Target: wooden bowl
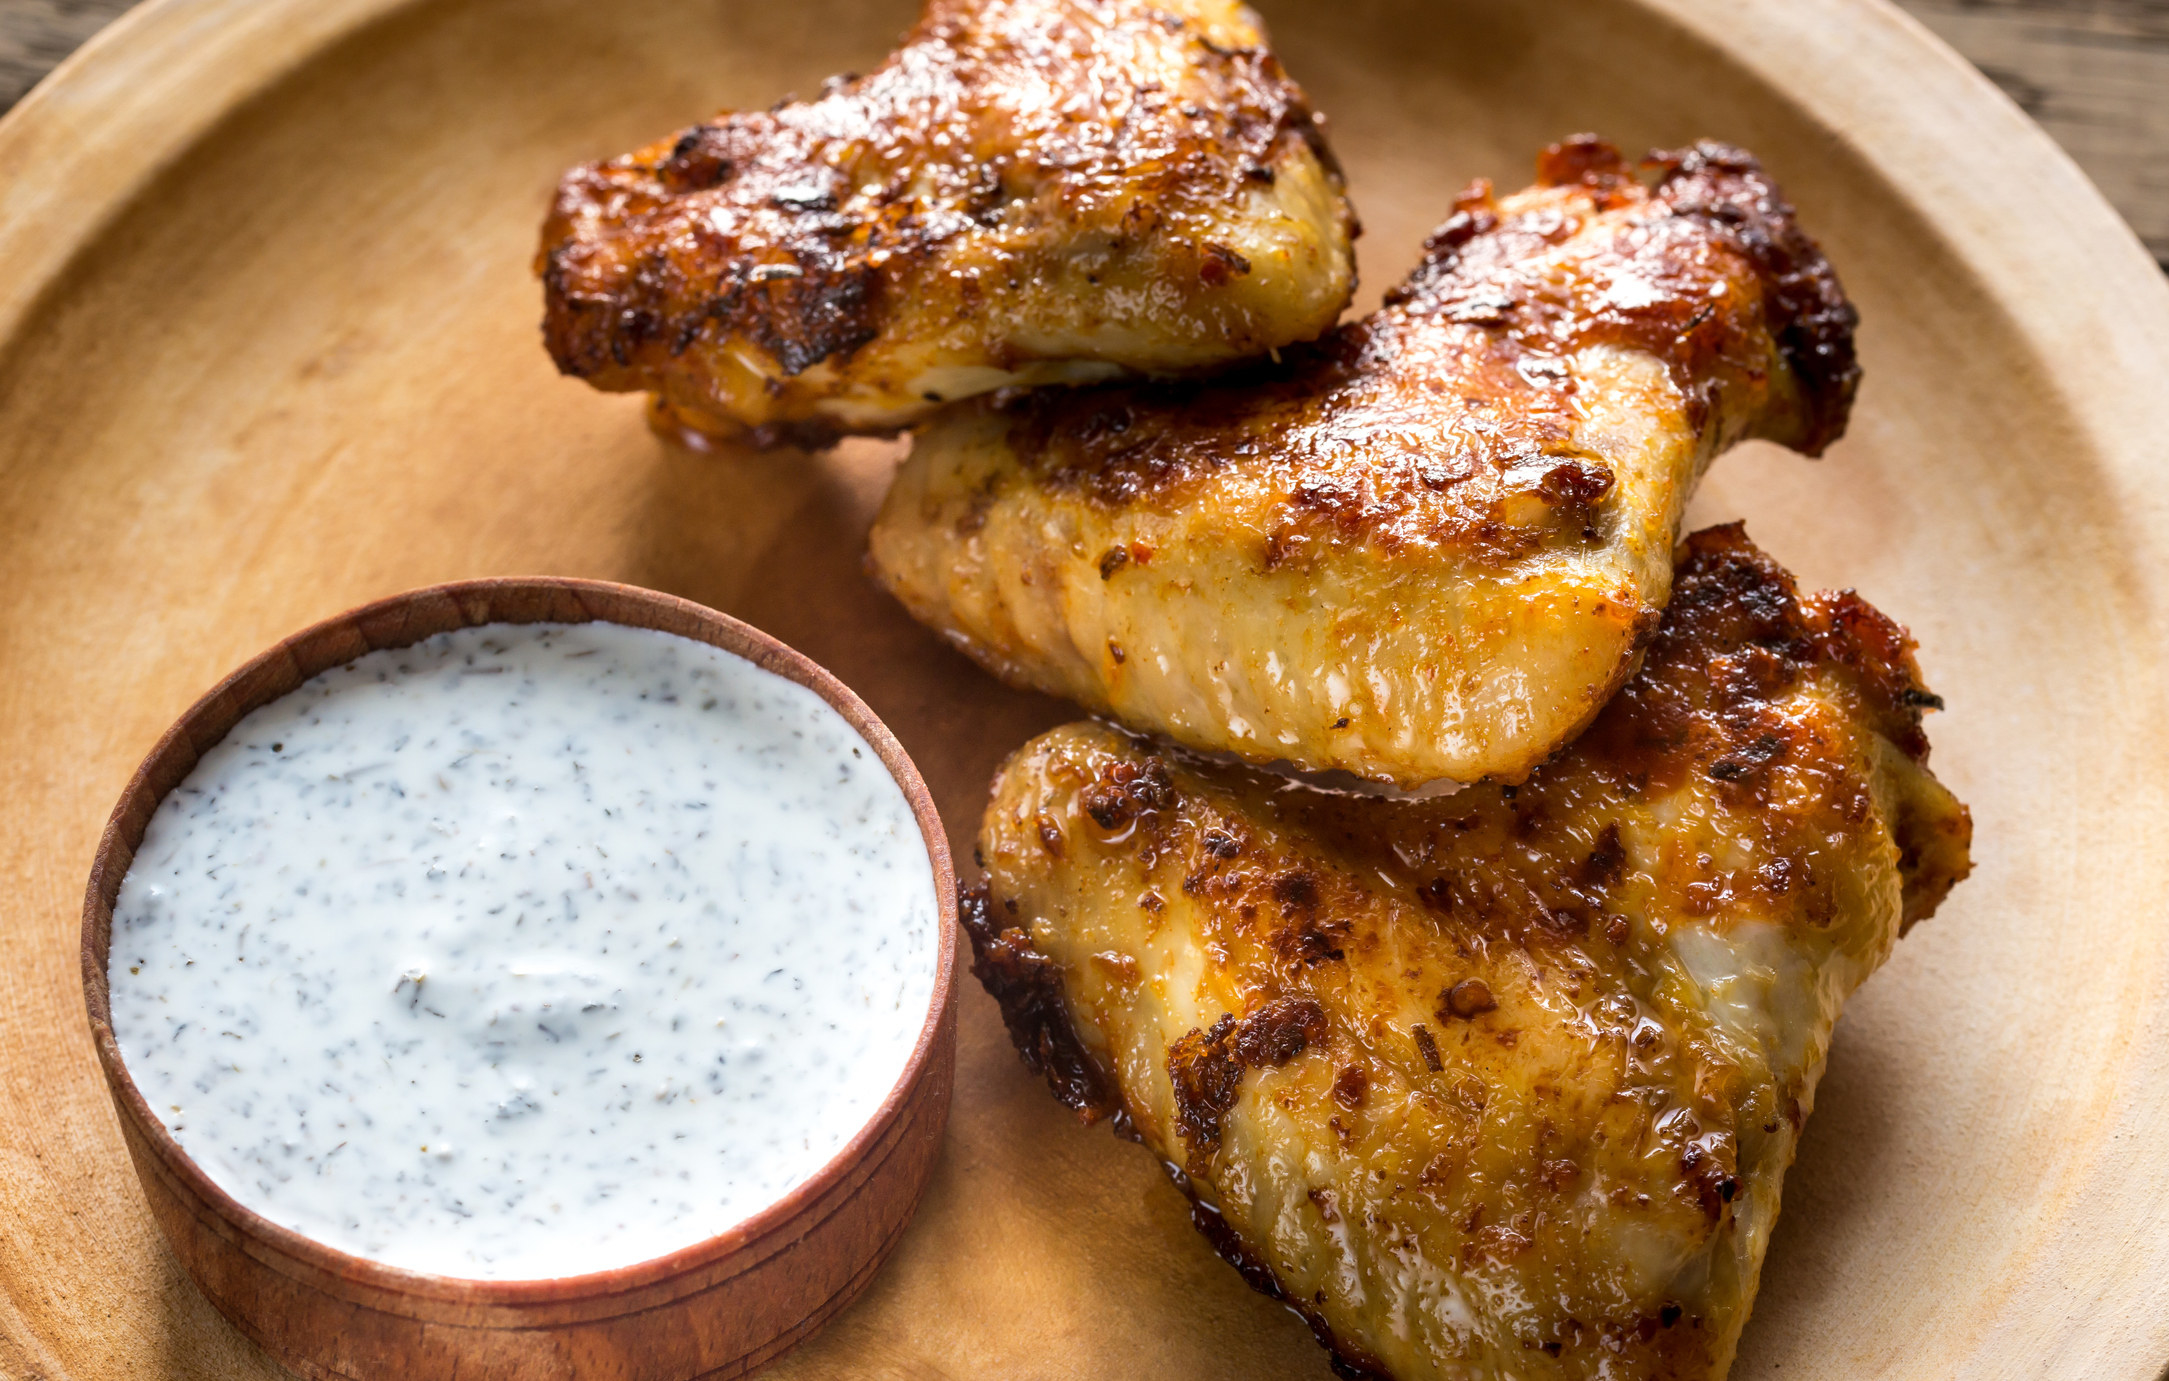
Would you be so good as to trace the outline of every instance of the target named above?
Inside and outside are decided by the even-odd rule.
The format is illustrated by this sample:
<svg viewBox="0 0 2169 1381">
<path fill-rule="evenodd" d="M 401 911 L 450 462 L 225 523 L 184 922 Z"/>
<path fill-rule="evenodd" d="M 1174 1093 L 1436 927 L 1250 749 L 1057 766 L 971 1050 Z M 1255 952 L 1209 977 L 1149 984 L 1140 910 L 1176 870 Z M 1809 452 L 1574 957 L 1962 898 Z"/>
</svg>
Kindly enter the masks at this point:
<svg viewBox="0 0 2169 1381">
<path fill-rule="evenodd" d="M 377 601 L 293 635 L 252 660 L 199 700 L 160 740 L 113 810 L 96 855 L 83 908 L 81 971 L 98 1056 L 149 1206 L 182 1265 L 217 1309 L 274 1357 L 311 1378 L 640 1378 L 645 1381 L 738 1376 L 775 1357 L 817 1328 L 866 1288 L 910 1221 L 937 1159 L 948 1114 L 954 1070 L 955 879 L 942 823 L 917 769 L 888 730 L 857 696 L 815 663 L 759 630 L 691 602 L 633 586 L 585 580 L 516 577 L 439 585 Z M 152 1111 L 127 1070 L 111 1025 L 108 962 L 114 901 L 156 807 L 243 716 L 357 656 L 477 624 L 592 621 L 659 630 L 717 646 L 817 693 L 868 742 L 903 790 L 926 842 L 939 911 L 936 975 L 928 1014 L 904 1071 L 865 1127 L 820 1170 L 776 1202 L 722 1234 L 653 1261 L 581 1276 L 531 1281 L 471 1281 L 395 1269 L 330 1248 L 244 1208 L 198 1168 Z"/>
<path fill-rule="evenodd" d="M 137 1186 L 81 1014 L 77 903 L 104 814 L 148 745 L 219 674 L 318 612 L 417 585 L 518 570 L 603 578 L 673 591 L 761 626 L 829 666 L 882 716 L 924 771 L 954 847 L 967 850 L 997 762 L 1073 708 L 1008 691 L 908 620 L 858 566 L 895 451 L 861 442 L 821 455 L 690 454 L 650 433 L 640 403 L 557 377 L 537 338 L 536 229 L 565 166 L 622 152 L 723 106 L 759 108 L 882 58 L 915 0 L 149 0 L 0 121 L 0 860 L 0 1374 L 84 1381 L 276 1381 L 284 1374 L 211 1309 L 169 1252 Z M 2154 1381 L 2169 1353 L 2169 774 L 2169 285 L 2086 180 L 2009 99 L 1884 0 L 1257 0 L 1285 63 L 1325 113 L 1367 230 L 1358 246 L 1366 306 L 1405 272 L 1460 185 L 1478 174 L 1520 186 L 1544 141 L 1589 128 L 1634 149 L 1712 135 L 1753 148 L 1788 190 L 1862 309 L 1865 380 L 1851 433 L 1817 464 L 1759 446 L 1720 459 L 1699 495 L 1696 521 L 1744 517 L 1754 538 L 1814 586 L 1851 585 L 1919 634 L 1927 677 L 1951 708 L 1931 721 L 1935 769 L 1975 810 L 1979 870 L 1847 1005 L 1794 1167 L 1732 1381 L 1994 1377 Z M 872 1288 L 763 1380 L 1038 1376 L 1180 1381 L 1325 1381 L 1309 1331 L 1215 1259 L 1149 1155 L 1072 1120 L 1020 1066 L 991 1002 L 969 981 L 958 992 L 958 1083 L 947 1143 L 918 1215 Z"/>
</svg>

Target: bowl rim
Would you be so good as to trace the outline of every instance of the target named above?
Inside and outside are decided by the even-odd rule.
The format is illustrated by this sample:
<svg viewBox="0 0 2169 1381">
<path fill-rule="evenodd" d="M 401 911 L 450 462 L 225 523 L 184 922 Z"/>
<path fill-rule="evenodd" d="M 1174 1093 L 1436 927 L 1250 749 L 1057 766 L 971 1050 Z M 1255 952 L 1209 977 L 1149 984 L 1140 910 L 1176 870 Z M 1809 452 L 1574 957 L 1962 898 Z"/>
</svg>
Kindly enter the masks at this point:
<svg viewBox="0 0 2169 1381">
<path fill-rule="evenodd" d="M 619 582 L 555 576 L 510 576 L 473 579 L 418 587 L 358 605 L 287 636 L 242 664 L 197 699 L 161 736 L 132 775 L 104 825 L 86 886 L 81 933 L 82 980 L 93 1039 L 113 1103 L 167 1172 L 247 1239 L 271 1250 L 250 1256 L 292 1278 L 288 1260 L 375 1295 L 481 1306 L 533 1306 L 607 1297 L 670 1281 L 726 1260 L 796 1222 L 855 1171 L 907 1112 L 912 1096 L 927 1074 L 955 1000 L 957 885 L 945 827 L 922 776 L 895 736 L 854 691 L 810 657 L 739 619 L 678 596 Z M 207 751 L 252 711 L 286 696 L 309 679 L 368 652 L 411 646 L 439 633 L 497 623 L 605 622 L 695 638 L 811 690 L 840 715 L 871 748 L 903 792 L 925 843 L 935 892 L 938 935 L 926 1017 L 900 1074 L 861 1128 L 816 1171 L 770 1203 L 718 1233 L 664 1255 L 621 1266 L 569 1276 L 508 1279 L 471 1278 L 411 1270 L 342 1251 L 247 1208 L 209 1176 L 156 1116 L 126 1067 L 111 1023 L 109 964 L 113 904 L 151 815 Z M 556 605 L 540 618 L 506 618 L 494 606 L 507 595 L 555 597 Z M 310 671 L 300 654 L 343 635 L 356 634 L 362 645 Z M 154 781 L 186 755 L 187 762 L 153 797 Z M 291 684 L 265 694 L 280 671 L 299 673 Z M 440 622 L 418 624 L 410 616 L 435 606 Z M 699 637 L 662 624 L 664 615 L 699 631 Z M 618 615 L 631 611 L 656 618 L 638 623 Z M 455 622 L 441 622 L 446 605 L 458 612 Z M 390 628 L 387 636 L 371 636 L 371 625 Z"/>
</svg>

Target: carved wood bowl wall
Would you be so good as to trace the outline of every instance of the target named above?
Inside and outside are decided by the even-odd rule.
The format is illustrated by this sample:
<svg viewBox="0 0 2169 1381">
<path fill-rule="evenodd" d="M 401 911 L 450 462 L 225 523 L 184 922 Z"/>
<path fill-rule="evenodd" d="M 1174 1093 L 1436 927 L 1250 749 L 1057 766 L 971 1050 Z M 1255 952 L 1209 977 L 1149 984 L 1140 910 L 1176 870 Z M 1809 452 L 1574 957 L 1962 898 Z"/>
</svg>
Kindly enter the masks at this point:
<svg viewBox="0 0 2169 1381">
<path fill-rule="evenodd" d="M 429 1378 L 518 1381 L 563 1377 L 664 1381 L 740 1375 L 790 1348 L 866 1288 L 908 1225 L 940 1150 L 954 1073 L 955 879 L 940 818 L 919 774 L 894 737 L 858 697 L 813 662 L 757 629 L 685 600 L 617 583 L 549 578 L 497 578 L 441 585 L 383 599 L 311 627 L 261 653 L 203 697 L 159 741 L 121 796 L 99 845 L 83 907 L 81 970 L 93 1040 L 147 1204 L 177 1259 L 212 1305 L 272 1357 L 312 1378 Z M 191 1159 L 150 1108 L 127 1071 L 111 1023 L 107 968 L 115 898 L 158 804 L 245 715 L 362 654 L 482 624 L 598 621 L 667 632 L 717 646 L 817 693 L 863 737 L 902 789 L 925 836 L 940 920 L 929 1009 L 903 1073 L 865 1127 L 828 1162 L 775 1203 L 723 1234 L 659 1259 L 613 1270 L 543 1281 L 477 1281 L 420 1274 L 353 1257 L 276 1224 L 233 1200 Z"/>
</svg>

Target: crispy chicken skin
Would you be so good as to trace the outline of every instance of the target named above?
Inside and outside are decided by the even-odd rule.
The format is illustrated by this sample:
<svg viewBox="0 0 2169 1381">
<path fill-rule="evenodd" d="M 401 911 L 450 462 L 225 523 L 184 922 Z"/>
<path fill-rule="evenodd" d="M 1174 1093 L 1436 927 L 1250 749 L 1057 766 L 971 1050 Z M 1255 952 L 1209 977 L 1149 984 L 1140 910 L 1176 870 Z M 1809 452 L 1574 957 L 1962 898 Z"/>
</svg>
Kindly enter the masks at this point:
<svg viewBox="0 0 2169 1381">
<path fill-rule="evenodd" d="M 1382 309 L 1285 362 L 1222 383 L 1041 393 L 1007 405 L 985 400 L 945 413 L 920 433 L 871 533 L 877 576 L 912 613 L 1010 682 L 1054 692 L 1191 746 L 1411 786 L 1438 780 L 1518 779 L 1586 724 L 1629 673 L 1667 598 L 1679 518 L 1705 464 L 1738 439 L 1763 436 L 1815 454 L 1843 431 L 1856 381 L 1852 312 L 1826 262 L 1751 156 L 1716 144 L 1655 156 L 1648 188 L 1609 146 L 1585 137 L 1547 150 L 1534 188 L 1500 200 L 1479 182 L 1429 240 L 1425 260 Z"/>
<path fill-rule="evenodd" d="M 1203 370 L 1317 336 L 1332 326 L 1353 292 L 1353 219 L 1312 110 L 1269 51 L 1254 15 L 1232 0 L 930 0 L 918 27 L 877 71 L 831 81 L 817 100 L 724 115 L 623 158 L 577 168 L 564 177 L 542 235 L 546 344 L 561 370 L 607 390 L 654 392 L 661 420 L 702 433 L 763 443 L 821 444 L 845 433 L 893 433 L 947 401 L 1006 387 Z"/>
<path fill-rule="evenodd" d="M 1000 1002 L 1021 1052 L 1087 1120 L 1110 1113 L 1168 1165 L 1197 1202 L 1199 1224 L 1257 1285 L 1299 1309 L 1350 1371 L 1399 1379 L 1722 1377 L 1749 1309 L 1789 1166 L 1842 1001 L 1968 871 L 1969 814 L 1926 770 L 1921 690 L 1907 633 L 1849 592 L 1799 598 L 1790 577 L 1733 528 L 1708 529 L 1686 541 L 1672 605 L 1642 668 L 1584 736 L 1517 787 L 1491 785 L 1420 803 L 1323 793 L 1228 765 L 1201 765 L 1094 722 L 1058 728 L 1022 748 L 1000 771 L 979 843 L 988 882 L 966 899 L 977 974 Z"/>
</svg>

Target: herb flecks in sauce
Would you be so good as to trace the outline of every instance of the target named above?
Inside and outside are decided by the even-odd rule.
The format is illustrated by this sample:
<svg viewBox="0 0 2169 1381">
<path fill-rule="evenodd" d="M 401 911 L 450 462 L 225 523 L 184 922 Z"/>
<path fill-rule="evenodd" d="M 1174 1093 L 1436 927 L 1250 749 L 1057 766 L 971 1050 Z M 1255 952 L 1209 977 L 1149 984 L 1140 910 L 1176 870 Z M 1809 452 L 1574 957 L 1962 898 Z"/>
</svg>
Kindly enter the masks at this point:
<svg viewBox="0 0 2169 1381">
<path fill-rule="evenodd" d="M 938 913 L 924 842 L 902 791 L 845 720 L 811 692 L 705 643 L 614 625 L 488 625 L 361 657 L 246 717 L 160 805 L 119 895 L 109 964 L 115 1029 L 131 1074 L 193 1159 L 248 1208 L 337 1248 L 397 1266 L 471 1278 L 527 1278 L 589 1273 L 679 1250 L 740 1222 L 824 1164 L 871 1116 L 904 1068 L 931 999 Z"/>
</svg>

